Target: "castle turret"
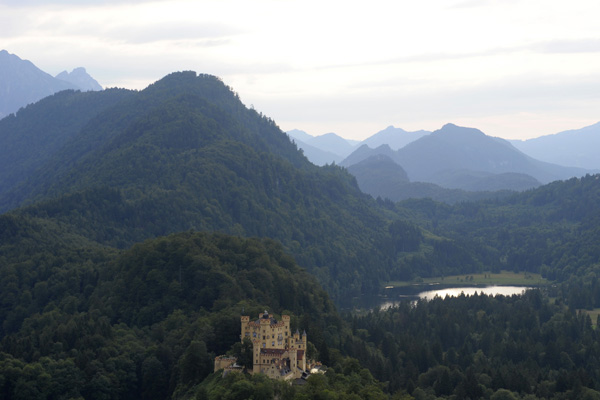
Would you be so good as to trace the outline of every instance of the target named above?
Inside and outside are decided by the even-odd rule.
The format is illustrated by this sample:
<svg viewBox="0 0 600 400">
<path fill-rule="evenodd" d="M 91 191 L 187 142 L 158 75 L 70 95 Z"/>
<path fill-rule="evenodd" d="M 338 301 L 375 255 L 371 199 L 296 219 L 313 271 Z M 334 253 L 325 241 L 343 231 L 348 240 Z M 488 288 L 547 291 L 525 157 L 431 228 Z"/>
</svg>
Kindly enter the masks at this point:
<svg viewBox="0 0 600 400">
<path fill-rule="evenodd" d="M 286 379 L 299 376 L 306 366 L 306 355 L 307 335 L 305 329 L 301 335 L 298 329 L 292 336 L 290 329 L 290 315 L 282 315 L 281 320 L 277 321 L 274 316 L 265 311 L 258 314 L 258 319 L 251 321 L 249 316 L 241 316 L 241 341 L 247 338 L 252 341 L 253 349 L 253 373 L 263 372 L 273 377 L 278 374 Z"/>
<path fill-rule="evenodd" d="M 248 335 L 250 334 L 246 335 L 247 331 L 248 333 L 249 316 L 241 316 L 241 329 L 240 340 L 243 342 L 245 336 L 250 336 Z"/>
</svg>

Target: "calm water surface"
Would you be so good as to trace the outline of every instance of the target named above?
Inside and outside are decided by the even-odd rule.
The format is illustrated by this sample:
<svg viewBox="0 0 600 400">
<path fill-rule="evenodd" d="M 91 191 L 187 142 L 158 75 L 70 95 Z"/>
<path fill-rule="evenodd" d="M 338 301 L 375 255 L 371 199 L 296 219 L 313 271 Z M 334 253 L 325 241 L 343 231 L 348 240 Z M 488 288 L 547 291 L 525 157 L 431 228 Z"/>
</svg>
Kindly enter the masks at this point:
<svg viewBox="0 0 600 400">
<path fill-rule="evenodd" d="M 532 287 L 514 286 L 489 286 L 485 287 L 461 287 L 445 288 L 433 290 L 427 290 L 405 295 L 400 294 L 399 296 L 403 300 L 410 299 L 415 300 L 420 299 L 431 300 L 437 296 L 443 298 L 447 296 L 454 297 L 458 296 L 462 293 L 469 296 L 473 295 L 476 293 L 490 295 L 503 295 L 508 296 L 517 294 L 518 295 L 531 288 Z M 381 303 L 381 309 L 386 309 L 398 304 L 401 300 L 393 301 L 389 299 Z"/>
</svg>

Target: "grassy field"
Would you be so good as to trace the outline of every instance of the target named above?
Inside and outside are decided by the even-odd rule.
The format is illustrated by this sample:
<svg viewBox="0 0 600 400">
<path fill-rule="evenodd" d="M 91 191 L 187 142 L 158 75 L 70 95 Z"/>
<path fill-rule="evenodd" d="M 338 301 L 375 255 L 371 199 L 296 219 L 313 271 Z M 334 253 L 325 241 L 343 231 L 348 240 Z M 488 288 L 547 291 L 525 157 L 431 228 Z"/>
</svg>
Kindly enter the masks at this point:
<svg viewBox="0 0 600 400">
<path fill-rule="evenodd" d="M 530 285 L 541 286 L 552 283 L 545 279 L 539 274 L 524 272 L 518 273 L 507 271 L 503 271 L 500 273 L 495 273 L 487 272 L 476 274 L 457 275 L 451 276 L 419 279 L 418 281 L 392 281 L 385 284 L 386 287 L 397 287 L 408 286 L 416 284 L 440 284 L 453 285 L 455 284 L 463 286 L 476 285 L 507 285 L 526 286 Z"/>
</svg>

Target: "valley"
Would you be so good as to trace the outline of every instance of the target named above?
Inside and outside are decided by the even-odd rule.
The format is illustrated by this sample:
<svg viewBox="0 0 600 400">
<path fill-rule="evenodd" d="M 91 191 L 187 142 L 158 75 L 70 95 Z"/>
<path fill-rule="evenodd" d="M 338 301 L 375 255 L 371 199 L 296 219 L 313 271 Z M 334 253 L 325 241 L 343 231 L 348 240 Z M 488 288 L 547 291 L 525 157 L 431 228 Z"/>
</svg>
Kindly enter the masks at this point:
<svg viewBox="0 0 600 400">
<path fill-rule="evenodd" d="M 593 398 L 600 397 L 599 334 L 586 311 L 600 308 L 600 178 L 591 172 L 573 178 L 562 169 L 539 162 L 478 131 L 449 124 L 394 151 L 389 147 L 367 165 L 371 171 L 384 172 L 381 185 L 402 189 L 407 180 L 445 175 L 421 157 L 420 146 L 434 141 L 428 151 L 441 160 L 454 146 L 462 149 L 455 157 L 473 161 L 460 139 L 509 151 L 539 182 L 525 190 L 494 191 L 479 198 L 465 197 L 466 189 L 454 188 L 455 202 L 416 195 L 395 200 L 390 196 L 372 196 L 361 191 L 361 182 L 373 180 L 367 173 L 361 180 L 341 165 L 313 165 L 272 119 L 244 105 L 233 90 L 215 76 L 188 71 L 171 73 L 140 92 L 118 89 L 95 92 L 61 91 L 0 120 L 1 163 L 0 210 L 0 398 L 75 398 L 148 399 L 235 398 L 418 398 Z M 267 309 L 277 318 L 289 315 L 291 329 L 306 328 L 311 355 L 329 368 L 326 374 L 308 378 L 303 387 L 281 385 L 259 376 L 213 374 L 214 356 L 239 352 L 240 315 L 257 315 Z M 462 296 L 416 303 L 403 302 L 387 310 L 353 313 L 341 304 L 380 296 L 387 286 L 439 282 L 543 286 L 519 296 Z M 499 157 L 485 172 L 523 183 L 523 175 L 510 175 Z M 467 173 L 460 164 L 451 178 L 458 181 L 468 176 L 489 181 L 490 175 Z M 405 168 L 394 162 L 414 158 Z"/>
</svg>

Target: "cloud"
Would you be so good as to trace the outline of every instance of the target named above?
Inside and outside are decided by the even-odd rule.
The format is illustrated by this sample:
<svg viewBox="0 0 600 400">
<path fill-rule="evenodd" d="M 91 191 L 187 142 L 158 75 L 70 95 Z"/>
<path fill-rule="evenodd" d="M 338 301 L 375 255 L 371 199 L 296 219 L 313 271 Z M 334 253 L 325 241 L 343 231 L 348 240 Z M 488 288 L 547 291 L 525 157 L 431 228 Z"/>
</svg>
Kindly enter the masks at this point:
<svg viewBox="0 0 600 400">
<path fill-rule="evenodd" d="M 124 25 L 108 28 L 105 33 L 105 37 L 122 40 L 125 42 L 135 44 L 143 44 L 161 41 L 184 40 L 205 40 L 202 44 L 213 46 L 227 43 L 227 38 L 242 33 L 239 29 L 224 24 L 214 23 L 173 22 L 171 23 L 162 23 L 150 24 L 138 26 Z"/>
<path fill-rule="evenodd" d="M 600 38 L 583 38 L 585 39 L 565 40 L 557 40 L 541 42 L 530 45 L 529 49 L 542 53 L 560 54 L 585 53 L 596 53 L 600 52 Z"/>
<path fill-rule="evenodd" d="M 18 8 L 25 7 L 42 6 L 65 5 L 88 6 L 100 6 L 112 4 L 118 5 L 125 4 L 148 3 L 153 3 L 158 1 L 156 0 L 3 0 L 2 3 L 3 6 Z"/>
</svg>

